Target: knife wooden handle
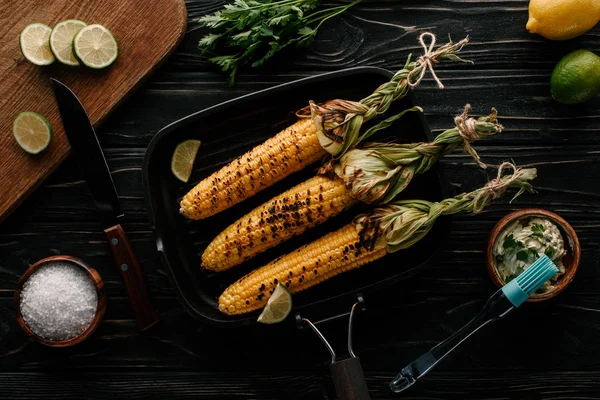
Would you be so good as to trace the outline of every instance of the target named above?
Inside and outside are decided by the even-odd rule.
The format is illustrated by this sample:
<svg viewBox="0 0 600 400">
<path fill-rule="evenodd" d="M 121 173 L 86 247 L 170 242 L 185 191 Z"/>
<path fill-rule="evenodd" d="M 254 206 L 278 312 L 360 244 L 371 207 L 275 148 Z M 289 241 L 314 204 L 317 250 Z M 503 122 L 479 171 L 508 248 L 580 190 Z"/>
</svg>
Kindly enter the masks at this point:
<svg viewBox="0 0 600 400">
<path fill-rule="evenodd" d="M 114 226 L 104 230 L 119 270 L 124 281 L 132 307 L 137 319 L 138 327 L 142 330 L 148 329 L 159 321 L 159 316 L 152 304 L 142 268 L 126 235 L 120 224 Z"/>
</svg>

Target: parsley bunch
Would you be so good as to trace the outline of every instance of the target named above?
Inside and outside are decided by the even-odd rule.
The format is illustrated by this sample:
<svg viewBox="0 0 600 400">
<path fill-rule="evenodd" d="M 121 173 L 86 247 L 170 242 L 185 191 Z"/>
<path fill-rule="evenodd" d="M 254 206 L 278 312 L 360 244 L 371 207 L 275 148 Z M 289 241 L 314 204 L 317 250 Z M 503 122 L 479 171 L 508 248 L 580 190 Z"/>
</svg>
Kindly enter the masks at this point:
<svg viewBox="0 0 600 400">
<path fill-rule="evenodd" d="M 209 28 L 209 33 L 200 40 L 199 46 L 203 54 L 217 54 L 208 60 L 220 66 L 224 72 L 229 72 L 229 84 L 233 86 L 238 69 L 249 65 L 254 68 L 259 67 L 274 56 L 277 52 L 291 45 L 306 46 L 312 42 L 321 24 L 363 0 L 356 0 L 346 5 L 315 11 L 319 6 L 319 0 L 235 0 L 230 4 L 226 4 L 222 10 L 204 16 L 199 19 L 201 25 Z"/>
</svg>

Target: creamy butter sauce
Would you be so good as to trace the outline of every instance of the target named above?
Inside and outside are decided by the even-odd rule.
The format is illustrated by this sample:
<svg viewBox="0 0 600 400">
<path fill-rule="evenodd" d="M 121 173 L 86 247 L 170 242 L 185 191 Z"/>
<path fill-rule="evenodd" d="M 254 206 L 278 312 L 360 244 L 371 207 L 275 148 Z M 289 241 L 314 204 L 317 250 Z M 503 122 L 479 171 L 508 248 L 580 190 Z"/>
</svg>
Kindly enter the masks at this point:
<svg viewBox="0 0 600 400">
<path fill-rule="evenodd" d="M 496 241 L 494 248 L 494 256 L 495 266 L 505 284 L 515 278 L 526 269 L 542 255 L 546 254 L 554 263 L 560 271 L 538 291 L 545 292 L 552 289 L 555 282 L 566 271 L 562 259 L 566 253 L 564 240 L 558 227 L 548 219 L 540 217 L 519 219 L 505 228 Z"/>
</svg>

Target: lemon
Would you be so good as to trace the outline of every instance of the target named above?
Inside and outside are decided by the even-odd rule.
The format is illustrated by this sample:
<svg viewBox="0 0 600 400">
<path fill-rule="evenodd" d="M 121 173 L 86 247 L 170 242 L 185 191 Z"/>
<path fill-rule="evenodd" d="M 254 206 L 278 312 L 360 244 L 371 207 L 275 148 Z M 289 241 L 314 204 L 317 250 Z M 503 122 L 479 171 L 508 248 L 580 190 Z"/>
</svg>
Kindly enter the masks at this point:
<svg viewBox="0 0 600 400">
<path fill-rule="evenodd" d="M 22 149 L 31 154 L 37 154 L 47 148 L 52 138 L 52 129 L 50 123 L 41 114 L 26 111 L 19 114 L 13 122 L 13 136 Z"/>
<path fill-rule="evenodd" d="M 550 40 L 567 40 L 579 36 L 594 27 L 600 18 L 600 1 L 596 0 L 531 0 L 529 4 L 529 19 L 526 26 L 527 32 L 538 34 Z"/>
<path fill-rule="evenodd" d="M 554 69 L 551 78 L 551 93 L 553 98 L 562 103 L 569 104 L 578 104 L 587 101 L 600 93 L 600 57 L 590 51 L 584 50 L 577 50 L 562 58 L 558 63 Z"/>
<path fill-rule="evenodd" d="M 183 142 L 179 143 L 173 153 L 171 163 L 171 171 L 181 182 L 188 182 L 191 175 L 194 162 L 199 148 L 201 144 L 201 140 L 194 140 L 190 139 Z"/>
<path fill-rule="evenodd" d="M 289 314 L 292 308 L 292 298 L 291 294 L 283 284 L 279 283 L 278 285 L 269 299 L 263 311 L 258 318 L 256 322 L 267 324 L 274 324 L 283 321 Z"/>
</svg>

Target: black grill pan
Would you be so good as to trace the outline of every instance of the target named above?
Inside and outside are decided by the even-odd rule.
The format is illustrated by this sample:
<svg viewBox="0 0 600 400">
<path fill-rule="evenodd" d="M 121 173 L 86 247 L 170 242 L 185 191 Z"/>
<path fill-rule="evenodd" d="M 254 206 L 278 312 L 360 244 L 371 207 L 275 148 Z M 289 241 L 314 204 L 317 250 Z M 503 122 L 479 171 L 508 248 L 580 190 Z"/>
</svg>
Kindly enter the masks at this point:
<svg viewBox="0 0 600 400">
<path fill-rule="evenodd" d="M 167 126 L 157 133 L 149 145 L 143 163 L 143 177 L 149 216 L 162 262 L 186 310 L 195 317 L 213 324 L 232 327 L 254 323 L 258 313 L 235 317 L 223 315 L 217 310 L 217 297 L 228 285 L 241 276 L 273 259 L 340 227 L 365 208 L 358 207 L 241 265 L 220 274 L 200 269 L 200 256 L 207 245 L 220 231 L 252 209 L 272 197 L 314 175 L 317 164 L 287 178 L 270 188 L 226 211 L 202 221 L 188 221 L 178 214 L 179 200 L 194 184 L 295 121 L 294 112 L 308 104 L 309 99 L 320 102 L 336 98 L 359 101 L 392 77 L 392 73 L 384 69 L 369 67 L 357 67 L 298 80 L 234 99 L 192 114 Z M 360 269 L 334 278 L 305 292 L 294 295 L 294 312 L 325 317 L 347 311 L 358 293 L 366 294 L 409 277 L 431 263 L 433 257 L 449 233 L 449 220 L 441 217 L 428 236 L 412 248 L 389 255 Z M 432 139 L 426 120 L 420 113 L 410 113 L 394 125 L 374 136 L 373 140 L 406 142 L 427 141 Z M 191 137 L 202 140 L 189 185 L 179 182 L 170 172 L 171 156 L 177 144 Z M 441 200 L 446 194 L 445 181 L 437 165 L 429 172 L 416 178 L 402 195 L 403 198 L 417 198 L 429 200 Z M 413 106 L 413 97 L 411 93 L 404 99 L 396 102 L 386 115 L 391 115 Z"/>
</svg>

